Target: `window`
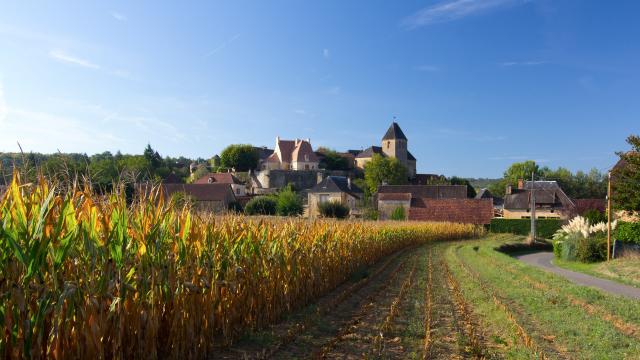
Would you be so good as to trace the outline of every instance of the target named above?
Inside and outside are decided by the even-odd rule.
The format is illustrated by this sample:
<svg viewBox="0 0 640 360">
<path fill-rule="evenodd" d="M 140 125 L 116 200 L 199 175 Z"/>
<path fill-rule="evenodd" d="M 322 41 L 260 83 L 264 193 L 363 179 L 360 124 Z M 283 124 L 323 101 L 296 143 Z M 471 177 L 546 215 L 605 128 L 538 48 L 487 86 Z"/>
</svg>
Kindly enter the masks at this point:
<svg viewBox="0 0 640 360">
<path fill-rule="evenodd" d="M 391 148 L 390 147 L 390 141 L 388 141 L 387 144 L 387 149 Z"/>
<path fill-rule="evenodd" d="M 240 188 L 236 188 L 236 194 L 239 195 L 240 195 Z"/>
<path fill-rule="evenodd" d="M 319 197 L 319 203 L 325 203 L 329 201 L 329 195 L 327 194 L 320 194 Z"/>
<path fill-rule="evenodd" d="M 309 170 L 309 165 L 307 164 L 305 164 L 305 170 Z"/>
</svg>

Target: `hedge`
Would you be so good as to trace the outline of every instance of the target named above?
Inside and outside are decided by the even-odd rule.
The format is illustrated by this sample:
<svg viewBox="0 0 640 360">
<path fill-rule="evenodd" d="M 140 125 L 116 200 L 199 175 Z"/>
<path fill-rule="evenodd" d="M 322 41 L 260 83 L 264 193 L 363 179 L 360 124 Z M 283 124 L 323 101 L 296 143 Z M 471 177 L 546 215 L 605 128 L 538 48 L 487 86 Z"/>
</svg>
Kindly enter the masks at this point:
<svg viewBox="0 0 640 360">
<path fill-rule="evenodd" d="M 616 230 L 615 235 L 617 240 L 631 243 L 640 244 L 640 222 L 619 222 Z"/>
<path fill-rule="evenodd" d="M 491 222 L 489 229 L 491 232 L 498 233 L 512 233 L 518 235 L 530 235 L 531 219 L 514 219 L 494 218 Z M 556 231 L 559 230 L 562 224 L 562 220 L 558 219 L 538 219 L 536 222 L 537 236 L 543 238 L 551 238 Z"/>
</svg>

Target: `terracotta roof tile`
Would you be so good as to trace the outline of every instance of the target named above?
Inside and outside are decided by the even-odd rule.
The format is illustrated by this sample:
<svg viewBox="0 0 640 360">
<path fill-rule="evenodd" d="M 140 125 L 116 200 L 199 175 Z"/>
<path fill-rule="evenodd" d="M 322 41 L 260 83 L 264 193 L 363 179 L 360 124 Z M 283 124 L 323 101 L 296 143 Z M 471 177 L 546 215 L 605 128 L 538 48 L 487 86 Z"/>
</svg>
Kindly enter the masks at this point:
<svg viewBox="0 0 640 360">
<path fill-rule="evenodd" d="M 240 180 L 236 178 L 233 174 L 229 173 L 208 173 L 192 183 L 197 184 L 210 184 L 214 183 L 227 184 L 241 184 Z"/>
<path fill-rule="evenodd" d="M 408 220 L 447 222 L 479 224 L 489 224 L 493 216 L 493 207 L 491 199 L 422 199 L 423 207 L 410 207 Z"/>
</svg>

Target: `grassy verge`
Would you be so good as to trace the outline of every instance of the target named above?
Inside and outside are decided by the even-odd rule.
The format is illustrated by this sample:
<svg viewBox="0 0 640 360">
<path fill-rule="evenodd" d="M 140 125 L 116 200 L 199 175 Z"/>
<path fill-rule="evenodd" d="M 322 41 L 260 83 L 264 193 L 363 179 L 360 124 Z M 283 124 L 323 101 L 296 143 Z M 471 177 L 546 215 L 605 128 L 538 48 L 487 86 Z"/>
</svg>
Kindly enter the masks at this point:
<svg viewBox="0 0 640 360">
<path fill-rule="evenodd" d="M 473 305 L 476 312 L 484 316 L 484 323 L 492 327 L 503 327 L 503 333 L 495 340 L 504 342 L 508 345 L 515 344 L 527 337 L 546 353 L 554 357 L 569 356 L 584 359 L 621 358 L 636 358 L 640 356 L 640 302 L 612 296 L 593 289 L 575 285 L 560 277 L 527 265 L 505 254 L 497 252 L 494 248 L 506 242 L 520 240 L 516 237 L 503 235 L 452 246 L 447 249 L 445 258 L 465 289 L 465 295 Z M 497 297 L 514 319 L 523 329 L 527 336 L 516 335 L 514 326 L 505 326 L 507 314 L 495 305 L 486 286 L 482 286 L 462 269 L 466 268 L 477 275 L 478 279 L 495 290 Z M 510 357 L 522 357 L 526 355 L 513 352 L 514 345 L 504 351 Z"/>
<path fill-rule="evenodd" d="M 594 276 L 603 278 L 624 284 L 640 288 L 640 258 L 623 258 L 613 260 L 609 262 L 593 263 L 585 263 L 555 259 L 553 261 L 555 265 L 570 270 L 583 273 Z"/>
</svg>

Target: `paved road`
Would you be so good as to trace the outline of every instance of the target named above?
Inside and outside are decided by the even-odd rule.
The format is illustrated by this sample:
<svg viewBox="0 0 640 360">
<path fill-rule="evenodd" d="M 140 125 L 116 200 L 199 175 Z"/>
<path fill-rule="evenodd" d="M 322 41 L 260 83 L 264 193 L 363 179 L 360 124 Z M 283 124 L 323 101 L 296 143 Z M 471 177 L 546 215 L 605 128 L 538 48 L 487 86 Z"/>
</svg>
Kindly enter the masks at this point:
<svg viewBox="0 0 640 360">
<path fill-rule="evenodd" d="M 538 267 L 550 272 L 560 275 L 579 285 L 594 287 L 613 294 L 640 300 L 640 288 L 625 285 L 612 281 L 591 276 L 586 274 L 575 272 L 558 267 L 551 262 L 554 256 L 552 252 L 539 252 L 525 255 L 517 256 L 519 260 Z"/>
</svg>

